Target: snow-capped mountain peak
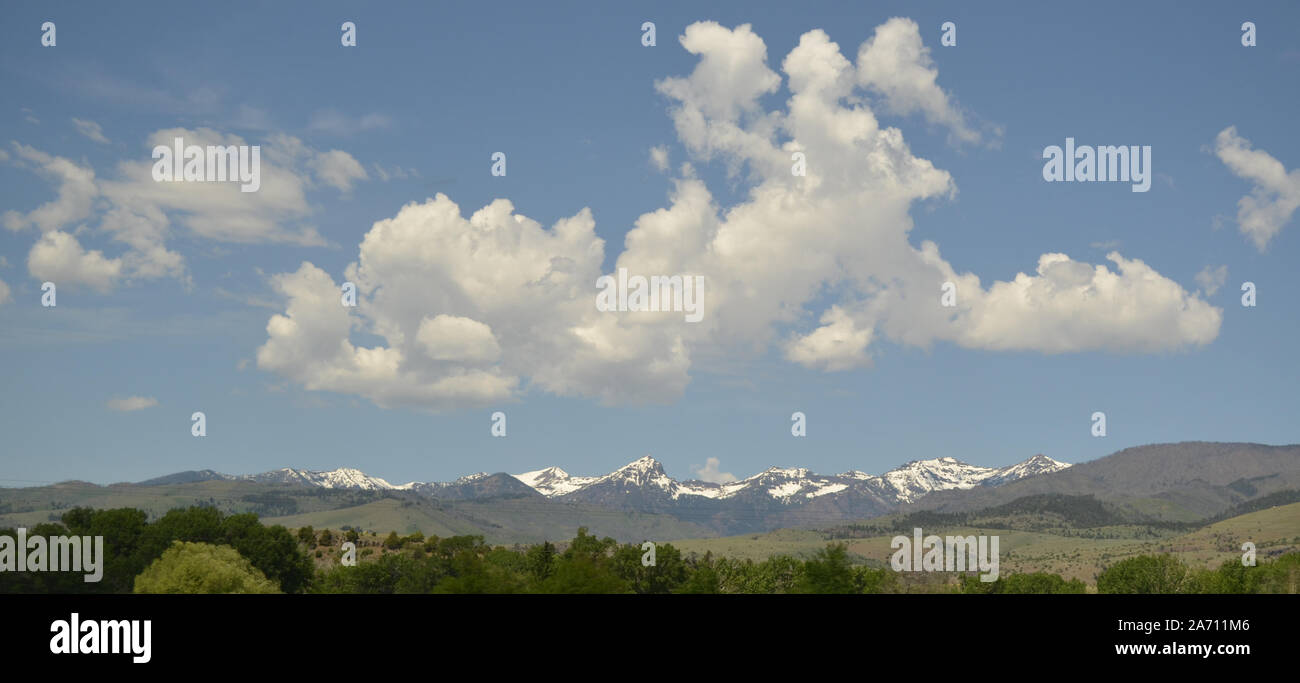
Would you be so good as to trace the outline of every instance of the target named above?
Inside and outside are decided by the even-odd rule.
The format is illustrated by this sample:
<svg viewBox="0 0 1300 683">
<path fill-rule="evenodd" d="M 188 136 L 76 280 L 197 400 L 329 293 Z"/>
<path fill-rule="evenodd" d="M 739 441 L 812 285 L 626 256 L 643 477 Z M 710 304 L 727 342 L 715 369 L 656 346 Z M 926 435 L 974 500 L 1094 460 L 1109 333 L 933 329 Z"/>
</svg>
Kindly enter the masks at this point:
<svg viewBox="0 0 1300 683">
<path fill-rule="evenodd" d="M 597 478 L 594 477 L 573 477 L 561 468 L 552 466 L 544 469 L 513 475 L 518 480 L 547 497 L 555 497 L 576 491 Z"/>
<path fill-rule="evenodd" d="M 921 497 L 936 490 L 969 489 L 978 486 L 997 485 L 1029 476 L 1048 473 L 1069 467 L 1067 463 L 1060 463 L 1040 454 L 1020 463 L 1001 468 L 983 467 L 966 463 L 951 457 L 912 461 L 881 476 L 882 480 L 894 489 L 894 496 L 901 502 L 912 502 Z"/>
<path fill-rule="evenodd" d="M 381 478 L 369 476 L 357 469 L 344 467 L 329 471 L 314 471 L 287 467 L 257 475 L 251 475 L 246 478 L 256 481 L 304 484 L 322 488 L 370 490 L 383 490 L 400 488 Z"/>
<path fill-rule="evenodd" d="M 646 455 L 614 471 L 610 474 L 624 473 L 635 474 L 661 472 L 663 469 L 662 464 L 653 457 Z"/>
<path fill-rule="evenodd" d="M 587 486 L 593 486 L 604 484 L 612 485 L 617 488 L 636 488 L 663 491 L 673 498 L 680 496 L 678 482 L 667 475 L 661 463 L 650 456 L 645 456 L 606 475 L 594 478 Z"/>
</svg>

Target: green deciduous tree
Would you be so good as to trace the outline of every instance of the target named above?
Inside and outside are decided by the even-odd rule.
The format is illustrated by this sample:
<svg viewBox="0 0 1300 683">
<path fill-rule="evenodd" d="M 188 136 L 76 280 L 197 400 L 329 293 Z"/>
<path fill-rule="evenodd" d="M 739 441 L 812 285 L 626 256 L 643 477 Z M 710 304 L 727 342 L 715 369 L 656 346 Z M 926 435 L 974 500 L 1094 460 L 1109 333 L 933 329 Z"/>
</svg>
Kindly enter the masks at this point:
<svg viewBox="0 0 1300 683">
<path fill-rule="evenodd" d="M 961 575 L 958 592 L 989 594 L 1001 593 L 1012 594 L 1080 594 L 1086 592 L 1086 586 L 1079 580 L 1066 581 L 1062 576 L 1045 572 L 1006 574 L 991 582 L 983 581 L 979 575 Z"/>
<path fill-rule="evenodd" d="M 276 585 L 233 548 L 202 543 L 177 541 L 134 579 L 134 593 L 279 593 Z"/>
<path fill-rule="evenodd" d="M 553 572 L 556 553 L 555 546 L 545 540 L 542 544 L 532 546 L 525 552 L 525 566 L 533 581 L 539 583 L 550 577 Z"/>
<path fill-rule="evenodd" d="M 672 592 L 687 580 L 688 573 L 686 564 L 682 559 L 680 551 L 670 544 L 657 544 L 655 548 L 655 563 L 650 566 L 643 565 L 642 560 L 644 553 L 640 544 L 628 544 L 617 547 L 611 559 L 614 569 L 620 578 L 628 583 L 634 592 L 645 594 L 662 594 Z"/>
<path fill-rule="evenodd" d="M 857 572 L 852 568 L 845 544 L 832 544 L 817 552 L 812 559 L 805 562 L 796 584 L 796 592 L 832 594 L 857 593 L 862 590 L 857 581 Z"/>
<path fill-rule="evenodd" d="M 1106 569 L 1097 578 L 1097 588 L 1100 593 L 1142 594 L 1183 593 L 1188 575 L 1187 567 L 1174 556 L 1167 554 L 1161 555 L 1143 555 L 1125 559 Z"/>
</svg>

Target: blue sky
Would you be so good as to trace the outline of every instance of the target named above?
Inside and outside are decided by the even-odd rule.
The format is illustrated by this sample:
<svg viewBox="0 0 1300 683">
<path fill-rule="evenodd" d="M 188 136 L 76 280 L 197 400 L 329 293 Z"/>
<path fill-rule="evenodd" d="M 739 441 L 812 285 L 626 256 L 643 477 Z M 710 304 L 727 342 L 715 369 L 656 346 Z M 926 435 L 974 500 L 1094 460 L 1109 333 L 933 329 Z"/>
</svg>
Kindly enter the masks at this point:
<svg viewBox="0 0 1300 683">
<path fill-rule="evenodd" d="M 1294 4 L 1091 3 L 1076 8 L 994 3 L 710 3 L 477 5 L 282 3 L 246 8 L 8 3 L 0 41 L 0 150 L 0 257 L 0 479 L 19 485 L 76 478 L 103 483 L 206 467 L 233 473 L 353 466 L 391 481 L 446 480 L 479 470 L 519 472 L 556 464 L 575 474 L 603 473 L 649 453 L 682 480 L 710 457 L 739 478 L 773 465 L 880 473 L 908 460 L 946 456 L 995 467 L 1040 454 L 1080 463 L 1140 443 L 1198 440 L 1296 443 L 1297 221 L 1287 209 L 1299 201 L 1300 11 Z M 357 347 L 403 347 L 403 362 L 394 379 L 343 372 L 308 339 L 270 338 L 267 321 L 319 293 L 311 266 L 341 284 L 375 222 L 435 220 L 398 212 L 441 193 L 467 217 L 501 197 L 546 231 L 589 208 L 593 234 L 574 237 L 580 295 L 540 309 L 509 283 L 537 254 L 509 251 L 535 231 L 503 239 L 501 257 L 474 265 L 479 290 L 454 277 L 457 254 L 440 242 L 424 267 L 407 262 L 413 243 L 370 239 L 369 283 L 347 339 Z M 802 144 L 820 192 L 762 168 L 773 156 L 763 144 L 718 142 L 733 104 L 751 133 L 763 115 L 789 114 L 790 77 L 781 64 L 807 33 L 820 28 L 845 56 L 853 106 L 880 124 L 863 145 L 896 128 L 909 159 L 929 161 L 935 173 L 892 195 L 881 178 L 860 177 L 867 154 L 777 130 L 770 149 Z M 166 130 L 209 131 L 298 156 L 276 165 L 302 188 L 302 205 L 273 203 L 287 177 L 267 174 L 259 205 L 169 198 L 151 231 L 137 224 L 151 196 L 126 170 L 149 162 L 155 134 Z M 705 322 L 693 329 L 671 315 L 647 325 L 592 310 L 591 274 L 613 273 L 621 259 L 711 276 Z M 1151 146 L 1155 178 L 1145 194 L 1120 183 L 1045 183 L 1042 151 L 1070 137 L 1082 144 Z M 1031 306 L 991 295 L 996 282 L 1033 281 L 1044 254 L 1067 254 L 1070 276 L 1084 276 L 1113 252 L 1146 265 L 1118 282 L 1110 311 L 1082 304 L 1088 287 L 1053 289 Z M 683 252 L 691 226 L 625 253 L 624 239 L 643 215 L 676 205 L 681 180 L 704 187 L 734 240 Z M 386 340 L 371 311 L 415 336 L 415 323 L 444 314 L 469 331 L 491 328 L 500 352 L 486 360 L 405 366 L 423 342 Z M 760 255 L 790 229 L 755 188 L 789 184 L 816 233 L 774 268 L 756 258 L 715 256 L 719 244 Z M 959 280 L 964 323 L 937 324 L 938 280 L 912 262 L 930 240 Z M 1240 228 L 1239 200 L 1257 194 L 1271 235 L 1262 247 Z M 895 278 L 880 291 L 815 270 L 839 256 L 852 274 Z M 445 374 L 483 379 L 468 395 L 421 391 Z M 84 207 L 52 168 L 93 170 Z M 736 283 L 758 281 L 790 296 L 774 314 L 771 295 L 745 301 Z M 710 122 L 694 143 L 673 113 L 694 108 Z M 333 149 L 355 160 L 365 177 L 322 171 Z M 582 351 L 571 326 L 600 325 L 605 345 Z M 859 62 L 859 45 L 877 40 L 874 79 Z M 108 402 L 135 396 L 157 401 L 141 410 L 111 410 Z M 42 281 L 59 284 L 57 307 L 40 306 Z M 507 413 L 508 437 L 491 437 L 489 415 Z M 357 47 L 340 46 L 341 22 L 357 23 Z M 807 414 L 808 436 L 790 436 L 791 412 Z M 191 412 L 207 414 L 207 437 L 190 436 Z M 595 237 L 604 243 L 593 265 L 576 256 Z M 1090 435 L 1092 412 L 1107 413 L 1107 437 Z M 1241 306 L 1241 282 L 1256 283 L 1258 306 Z M 940 46 L 942 22 L 956 22 L 957 46 Z M 492 177 L 490 155 L 507 153 L 508 175 Z M 1258 45 L 1241 46 L 1241 22 L 1255 22 Z M 656 22 L 657 46 L 641 45 L 641 22 Z M 42 47 L 40 25 L 55 21 L 57 46 Z M 678 41 L 690 25 L 705 21 L 693 42 L 695 55 Z M 702 56 L 733 69 L 712 82 Z M 821 343 L 847 331 L 852 353 Z M 917 37 L 929 53 L 919 61 L 904 49 Z M 752 224 L 727 210 L 753 202 Z M 251 215 L 258 221 L 239 232 L 224 227 Z M 32 213 L 50 202 L 61 211 L 46 219 Z M 667 152 L 666 169 L 651 161 L 654 147 Z M 746 53 L 760 39 L 765 62 Z M 1291 175 L 1270 175 L 1270 157 Z M 451 223 L 430 228 L 453 240 Z M 826 64 L 808 59 L 807 78 Z M 822 318 L 836 304 L 847 317 Z"/>
</svg>

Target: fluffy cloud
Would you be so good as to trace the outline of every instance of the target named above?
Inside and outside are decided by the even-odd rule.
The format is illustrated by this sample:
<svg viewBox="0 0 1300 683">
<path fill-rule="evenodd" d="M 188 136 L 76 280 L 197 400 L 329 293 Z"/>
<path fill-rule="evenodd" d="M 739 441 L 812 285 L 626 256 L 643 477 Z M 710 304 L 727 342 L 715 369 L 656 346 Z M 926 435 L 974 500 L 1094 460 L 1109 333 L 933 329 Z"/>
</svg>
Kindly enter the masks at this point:
<svg viewBox="0 0 1300 683">
<path fill-rule="evenodd" d="M 1282 163 L 1263 150 L 1252 149 L 1250 141 L 1238 135 L 1235 127 L 1229 127 L 1217 134 L 1215 150 L 1217 155 L 1233 174 L 1253 183 L 1251 194 L 1239 199 L 1237 219 L 1240 231 L 1251 240 L 1260 252 L 1264 251 L 1271 240 L 1291 218 L 1300 204 L 1300 169 L 1294 169 L 1288 173 Z"/>
<path fill-rule="evenodd" d="M 367 179 L 367 174 L 365 170 L 357 160 L 347 153 L 339 150 L 332 150 L 316 155 L 309 162 L 310 166 L 318 178 L 324 183 L 344 192 L 350 191 L 354 181 Z"/>
<path fill-rule="evenodd" d="M 798 338 L 788 345 L 786 355 L 788 359 L 806 366 L 832 371 L 845 370 L 869 365 L 870 357 L 867 350 L 872 338 L 872 329 L 858 329 L 852 319 L 840 306 L 834 306 L 821 317 L 821 326 L 810 333 Z"/>
<path fill-rule="evenodd" d="M 1210 343 L 1217 335 L 1222 316 L 1221 311 L 1161 275 L 1140 260 L 1124 258 L 1115 251 L 1106 256 L 1116 265 L 1116 269 L 1074 261 L 1064 254 L 1042 254 L 1035 277 L 1020 273 L 1013 281 L 994 283 L 987 292 L 976 291 L 976 300 L 961 314 L 969 319 L 955 340 L 966 347 L 1000 350 L 1029 350 L 1050 353 L 1095 350 L 1148 352 Z"/>
<path fill-rule="evenodd" d="M 272 317 L 258 364 L 312 388 L 362 394 L 378 403 L 438 410 L 513 398 L 530 389 L 615 403 L 674 400 L 686 389 L 693 366 L 719 359 L 757 359 L 777 346 L 791 362 L 832 372 L 870 366 L 872 347 L 882 340 L 925 348 L 939 341 L 976 349 L 1054 353 L 1093 350 L 1148 352 L 1204 345 L 1217 337 L 1222 312 L 1138 260 L 1110 252 L 1112 267 L 1075 261 L 1063 254 L 1043 254 L 1034 273 L 983 286 L 978 276 L 956 270 L 931 242 L 909 242 L 914 203 L 951 197 L 957 189 L 949 174 L 913 154 L 899 129 L 881 125 L 861 90 L 881 92 L 891 110 L 919 111 L 969 140 L 969 129 L 944 94 L 913 24 L 899 19 L 885 24 L 859 51 L 856 67 L 821 30 L 807 32 L 780 64 L 789 93 L 784 107 L 768 111 L 759 100 L 779 90 L 784 79 L 767 65 L 766 45 L 746 26 L 729 29 L 708 21 L 687 27 L 680 44 L 699 59 L 690 75 L 660 80 L 678 138 L 694 161 L 717 160 L 749 184 L 743 201 L 722 207 L 688 162 L 680 167 L 665 207 L 639 216 L 614 264 L 634 275 L 703 276 L 703 321 L 686 324 L 680 312 L 602 313 L 593 305 L 605 251 L 586 208 L 546 229 L 499 199 L 468 217 L 445 195 L 403 208 L 395 217 L 375 223 L 361 242 L 358 259 L 343 274 L 358 287 L 359 306 L 342 308 L 336 281 L 310 263 L 274 281 L 287 300 L 286 314 Z M 949 281 L 956 286 L 956 306 L 941 306 L 941 287 Z M 353 347 L 353 331 L 384 341 L 371 349 Z M 790 173 L 795 151 L 806 157 L 806 177 Z"/>
<path fill-rule="evenodd" d="M 726 483 L 738 480 L 733 473 L 720 471 L 720 460 L 715 457 L 708 457 L 704 466 L 693 466 L 692 471 L 696 478 L 705 482 L 720 483 Z"/>
<path fill-rule="evenodd" d="M 440 409 L 513 398 L 525 375 L 533 386 L 560 395 L 596 396 L 610 402 L 633 400 L 653 401 L 674 398 L 686 386 L 688 363 L 682 343 L 664 344 L 665 335 L 620 324 L 616 315 L 597 311 L 593 299 L 605 248 L 586 209 L 548 229 L 514 211 L 511 202 L 499 199 L 466 219 L 451 200 L 440 193 L 436 198 L 404 207 L 394 218 L 377 222 L 362 241 L 359 261 L 349 266 L 344 276 L 357 286 L 359 300 L 356 308 L 341 307 L 338 283 L 313 264 L 303 264 L 297 272 L 277 276 L 272 283 L 288 300 L 286 315 L 273 316 L 268 325 L 268 340 L 258 351 L 258 367 L 286 375 L 309 388 L 361 394 L 381 405 L 409 405 Z M 354 348 L 348 335 L 355 328 L 385 339 L 385 346 Z"/>
<path fill-rule="evenodd" d="M 106 407 L 111 410 L 121 412 L 132 412 L 157 406 L 158 402 L 155 398 L 147 397 L 132 396 L 134 397 L 118 398 L 111 399 L 106 403 Z"/>
<path fill-rule="evenodd" d="M 224 242 L 249 243 L 287 243 L 308 246 L 325 245 L 325 241 L 308 222 L 313 212 L 306 198 L 309 191 L 325 185 L 344 192 L 368 176 L 357 160 L 339 149 L 320 152 L 289 136 L 273 135 L 260 148 L 260 189 L 256 192 L 242 192 L 237 182 L 156 182 L 152 176 L 154 161 L 147 153 L 119 163 L 111 177 L 98 179 L 93 169 L 15 142 L 15 162 L 58 184 L 57 198 L 28 212 L 6 211 L 0 218 L 6 228 L 16 231 L 34 227 L 42 232 L 29 257 L 29 270 L 35 275 L 62 282 L 81 282 L 106 292 L 126 279 L 185 278 L 184 258 L 165 245 L 177 226 L 201 238 Z M 186 145 L 246 146 L 245 139 L 206 128 L 193 129 L 176 128 L 156 131 L 147 141 L 148 151 L 159 145 L 172 146 L 174 138 L 181 137 Z M 110 258 L 97 251 L 84 251 L 72 231 L 84 222 L 126 247 L 119 256 Z"/>
<path fill-rule="evenodd" d="M 0 306 L 11 300 L 11 292 L 9 286 L 4 281 L 0 280 Z"/>
<path fill-rule="evenodd" d="M 105 258 L 101 251 L 86 251 L 73 235 L 59 231 L 45 232 L 29 253 L 28 262 L 29 273 L 36 279 L 53 282 L 57 285 L 76 284 L 86 285 L 100 292 L 106 292 L 112 289 L 121 274 L 123 265 L 121 260 Z"/>
<path fill-rule="evenodd" d="M 873 37 L 860 47 L 857 58 L 857 83 L 883 95 L 886 110 L 902 115 L 919 112 L 930 122 L 948 127 L 955 139 L 964 142 L 978 142 L 982 137 L 969 127 L 962 113 L 954 106 L 949 97 L 937 84 L 938 71 L 934 67 L 927 47 L 922 43 L 918 25 L 911 19 L 893 18 L 877 28 Z"/>
</svg>

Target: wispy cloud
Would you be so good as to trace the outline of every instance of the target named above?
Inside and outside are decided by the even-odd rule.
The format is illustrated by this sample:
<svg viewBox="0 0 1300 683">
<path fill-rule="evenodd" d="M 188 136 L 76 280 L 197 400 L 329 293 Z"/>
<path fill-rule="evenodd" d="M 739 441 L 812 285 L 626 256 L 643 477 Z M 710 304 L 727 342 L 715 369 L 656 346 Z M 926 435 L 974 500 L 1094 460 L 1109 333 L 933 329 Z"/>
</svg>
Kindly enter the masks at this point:
<svg viewBox="0 0 1300 683">
<path fill-rule="evenodd" d="M 102 128 L 96 121 L 79 119 L 75 117 L 71 119 L 79 133 L 84 136 L 93 141 L 106 144 L 111 142 L 103 133 Z"/>
<path fill-rule="evenodd" d="M 1222 265 L 1215 267 L 1207 266 L 1200 271 L 1195 277 L 1196 281 L 1202 288 L 1207 296 L 1213 295 L 1225 284 L 1227 277 L 1228 269 L 1226 265 Z"/>
<path fill-rule="evenodd" d="M 650 159 L 653 166 L 662 173 L 668 170 L 668 150 L 666 146 L 661 145 L 650 148 Z"/>
<path fill-rule="evenodd" d="M 326 109 L 315 112 L 310 119 L 308 126 L 309 131 L 326 133 L 336 135 L 347 135 L 357 132 L 386 128 L 390 126 L 392 122 L 388 116 L 378 113 L 368 113 L 358 117 L 345 114 L 333 109 Z"/>
<path fill-rule="evenodd" d="M 132 396 L 123 398 L 114 398 L 107 401 L 106 406 L 108 409 L 119 412 L 133 412 L 157 406 L 158 402 L 155 398 L 151 397 Z"/>
<path fill-rule="evenodd" d="M 372 168 L 377 178 L 382 182 L 387 182 L 391 179 L 405 180 L 411 178 L 417 178 L 421 177 L 419 171 L 413 168 L 404 168 L 400 166 L 396 166 L 389 168 L 385 168 L 377 163 L 372 163 Z"/>
</svg>

